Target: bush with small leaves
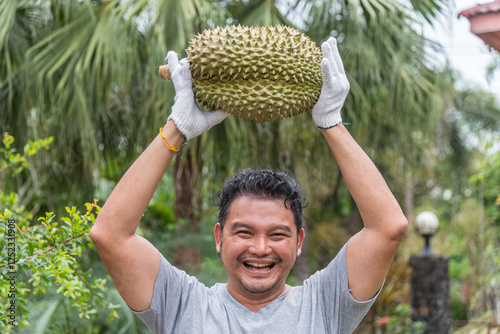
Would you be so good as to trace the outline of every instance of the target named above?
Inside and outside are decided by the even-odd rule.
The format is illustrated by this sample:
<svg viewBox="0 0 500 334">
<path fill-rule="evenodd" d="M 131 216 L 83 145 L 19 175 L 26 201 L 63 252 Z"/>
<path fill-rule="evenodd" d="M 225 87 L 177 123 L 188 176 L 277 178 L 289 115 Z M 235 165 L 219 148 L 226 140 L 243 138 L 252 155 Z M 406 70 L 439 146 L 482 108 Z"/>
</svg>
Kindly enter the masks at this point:
<svg viewBox="0 0 500 334">
<path fill-rule="evenodd" d="M 80 317 L 89 318 L 101 308 L 109 311 L 109 321 L 119 316 L 115 309 L 120 306 L 107 303 L 104 296 L 108 289 L 104 278 L 93 277 L 91 270 L 86 270 L 78 263 L 85 250 L 94 247 L 89 237 L 89 232 L 100 209 L 96 200 L 85 204 L 85 209 L 82 213 L 74 206 L 66 208 L 67 215 L 58 219 L 52 212 L 47 212 L 35 221 L 31 212 L 17 202 L 19 197 L 16 192 L 4 193 L 1 178 L 0 180 L 0 275 L 5 278 L 0 287 L 1 303 L 0 310 L 4 316 L 0 317 L 0 332 L 9 333 L 16 327 L 22 329 L 29 325 L 28 312 L 28 297 L 39 293 L 46 294 L 49 288 L 55 286 L 57 293 L 65 297 L 78 312 Z M 19 175 L 24 169 L 29 168 L 29 157 L 35 154 L 42 149 L 49 149 L 53 137 L 28 142 L 21 154 L 13 146 L 15 140 L 9 133 L 4 133 L 0 155 L 0 176 L 4 178 Z"/>
</svg>

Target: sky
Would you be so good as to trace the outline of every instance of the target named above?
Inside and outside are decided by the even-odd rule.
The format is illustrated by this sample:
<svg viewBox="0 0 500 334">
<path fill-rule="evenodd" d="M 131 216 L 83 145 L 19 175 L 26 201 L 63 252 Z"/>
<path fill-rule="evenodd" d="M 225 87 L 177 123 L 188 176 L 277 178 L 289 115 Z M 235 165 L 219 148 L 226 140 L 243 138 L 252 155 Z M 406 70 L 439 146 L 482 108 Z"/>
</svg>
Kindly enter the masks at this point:
<svg viewBox="0 0 500 334">
<path fill-rule="evenodd" d="M 437 41 L 443 46 L 445 55 L 446 55 L 451 67 L 460 73 L 462 77 L 462 82 L 457 83 L 457 88 L 478 86 L 494 94 L 500 106 L 500 68 L 496 70 L 493 78 L 489 83 L 486 78 L 486 69 L 488 65 L 494 57 L 495 53 L 489 51 L 489 47 L 478 37 L 470 31 L 470 23 L 468 19 L 462 16 L 459 19 L 458 14 L 463 10 L 473 7 L 477 4 L 492 2 L 492 0 L 455 0 L 455 7 L 450 14 L 448 18 L 439 24 L 435 24 L 433 28 L 429 26 L 424 28 L 424 33 L 427 37 Z M 479 140 L 475 135 L 469 136 L 472 147 L 479 145 Z M 498 140 L 494 146 L 488 150 L 492 153 L 500 150 L 500 140 Z M 445 60 L 443 56 L 441 60 Z"/>
<path fill-rule="evenodd" d="M 500 104 L 500 69 L 496 70 L 492 81 L 488 83 L 486 77 L 486 69 L 488 65 L 494 57 L 494 53 L 490 52 L 489 49 L 482 40 L 470 31 L 470 24 L 467 18 L 462 16 L 458 19 L 458 13 L 465 9 L 473 7 L 477 4 L 482 3 L 492 2 L 492 0 L 455 0 L 455 7 L 447 18 L 432 27 L 425 27 L 424 34 L 428 37 L 439 42 L 444 48 L 444 52 L 447 56 L 450 63 L 451 67 L 461 73 L 463 80 L 459 85 L 472 86 L 476 85 L 495 94 Z M 444 61 L 444 57 L 440 60 Z"/>
</svg>

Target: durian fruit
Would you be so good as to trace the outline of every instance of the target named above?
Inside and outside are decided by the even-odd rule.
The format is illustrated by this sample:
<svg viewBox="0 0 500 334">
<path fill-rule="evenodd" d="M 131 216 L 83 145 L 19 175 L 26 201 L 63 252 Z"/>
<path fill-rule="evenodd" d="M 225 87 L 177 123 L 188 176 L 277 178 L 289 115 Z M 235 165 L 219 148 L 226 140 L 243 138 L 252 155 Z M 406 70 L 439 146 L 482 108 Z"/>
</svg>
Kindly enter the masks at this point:
<svg viewBox="0 0 500 334">
<path fill-rule="evenodd" d="M 249 27 L 233 25 L 206 30 L 191 40 L 186 51 L 193 79 L 193 88 L 197 101 L 202 105 L 212 109 L 221 109 L 243 119 L 258 122 L 274 121 L 295 116 L 310 110 L 319 98 L 322 84 L 322 77 L 320 65 L 323 55 L 314 42 L 294 28 L 283 26 Z M 169 75 L 167 66 L 162 66 L 159 73 L 165 78 Z"/>
</svg>

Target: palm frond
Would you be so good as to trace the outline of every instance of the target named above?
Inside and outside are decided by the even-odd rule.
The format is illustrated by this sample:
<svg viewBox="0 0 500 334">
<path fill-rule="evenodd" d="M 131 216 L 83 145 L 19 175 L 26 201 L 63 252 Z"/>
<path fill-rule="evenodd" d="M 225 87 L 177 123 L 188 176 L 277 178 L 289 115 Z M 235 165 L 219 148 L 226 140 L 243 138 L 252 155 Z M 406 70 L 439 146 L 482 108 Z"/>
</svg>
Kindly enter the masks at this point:
<svg viewBox="0 0 500 334">
<path fill-rule="evenodd" d="M 247 26 L 262 26 L 285 25 L 292 26 L 292 24 L 280 11 L 277 7 L 274 1 L 262 0 L 254 0 L 246 1 L 239 0 L 235 1 L 230 1 L 227 6 L 228 10 L 235 22 Z"/>
<path fill-rule="evenodd" d="M 20 133 L 16 132 L 17 127 L 25 123 L 22 106 L 23 102 L 22 94 L 23 90 L 19 82 L 19 72 L 25 61 L 25 55 L 30 46 L 32 45 L 38 36 L 43 35 L 42 26 L 48 16 L 46 14 L 43 9 L 45 2 L 39 4 L 35 4 L 31 1 L 18 1 L 0 0 L 0 21 L 2 24 L 0 27 L 0 107 L 5 117 L 0 124 L 0 130 L 5 131 L 9 131 L 18 138 Z"/>
</svg>

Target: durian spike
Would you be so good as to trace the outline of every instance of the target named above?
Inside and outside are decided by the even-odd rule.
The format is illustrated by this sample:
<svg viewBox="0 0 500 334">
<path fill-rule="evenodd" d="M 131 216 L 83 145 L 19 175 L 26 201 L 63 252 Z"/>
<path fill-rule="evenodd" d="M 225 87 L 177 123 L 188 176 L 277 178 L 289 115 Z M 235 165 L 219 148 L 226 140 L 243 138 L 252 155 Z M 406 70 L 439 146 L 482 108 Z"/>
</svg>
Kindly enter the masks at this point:
<svg viewBox="0 0 500 334">
<path fill-rule="evenodd" d="M 159 67 L 159 74 L 163 79 L 167 80 L 171 80 L 171 74 L 169 70 L 168 64 L 167 64 Z"/>
</svg>

